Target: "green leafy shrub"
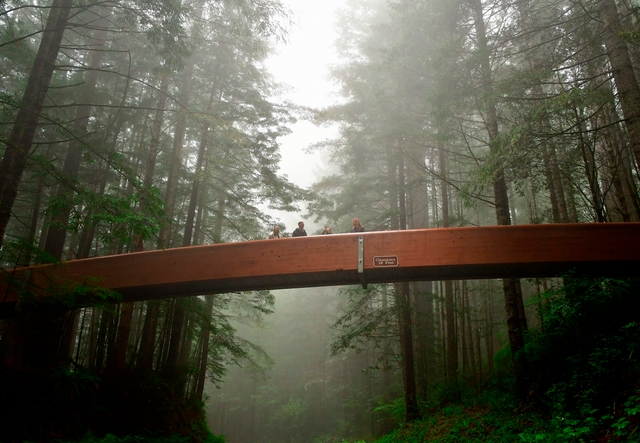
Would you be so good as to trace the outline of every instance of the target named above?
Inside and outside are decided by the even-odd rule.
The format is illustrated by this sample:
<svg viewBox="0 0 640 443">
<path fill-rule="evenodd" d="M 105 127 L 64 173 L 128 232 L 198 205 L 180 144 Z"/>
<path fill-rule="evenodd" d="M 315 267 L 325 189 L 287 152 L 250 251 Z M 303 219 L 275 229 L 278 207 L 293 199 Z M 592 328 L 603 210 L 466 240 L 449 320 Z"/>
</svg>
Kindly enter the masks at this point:
<svg viewBox="0 0 640 443">
<path fill-rule="evenodd" d="M 376 441 L 375 443 L 456 443 L 489 442 L 494 443 L 537 442 L 554 443 L 553 435 L 546 429 L 547 423 L 532 411 L 521 411 L 517 409 L 517 400 L 511 393 L 503 392 L 500 386 L 487 388 L 482 397 L 467 397 L 466 401 L 456 404 L 450 404 L 445 407 L 430 410 L 422 421 L 414 422 L 404 426 Z"/>
<path fill-rule="evenodd" d="M 625 414 L 632 417 L 624 408 L 633 396 L 634 388 L 640 377 L 640 286 L 637 280 L 620 280 L 605 278 L 592 278 L 570 275 L 565 280 L 565 286 L 543 294 L 542 313 L 543 321 L 540 330 L 533 333 L 526 349 L 533 376 L 533 397 L 540 400 L 550 414 L 557 442 L 590 441 L 598 435 L 629 433 L 632 428 L 622 419 Z M 627 410 L 634 412 L 634 407 L 631 403 Z"/>
<path fill-rule="evenodd" d="M 543 294 L 541 302 L 543 323 L 540 328 L 529 333 L 525 350 L 531 371 L 530 406 L 521 408 L 513 394 L 514 379 L 509 370 L 510 356 L 507 349 L 496 357 L 496 377 L 486 385 L 480 396 L 462 391 L 461 401 L 452 401 L 443 389 L 433 409 L 426 412 L 424 420 L 403 426 L 375 443 L 419 443 L 523 442 L 532 443 L 625 442 L 640 443 L 640 360 L 640 281 L 631 279 L 625 280 L 583 277 L 573 274 L 565 278 L 566 285 Z"/>
<path fill-rule="evenodd" d="M 392 418 L 396 423 L 402 423 L 406 417 L 405 410 L 405 403 L 403 398 L 398 398 L 390 402 L 386 403 L 381 402 L 373 411 L 380 416 L 388 416 Z"/>
</svg>

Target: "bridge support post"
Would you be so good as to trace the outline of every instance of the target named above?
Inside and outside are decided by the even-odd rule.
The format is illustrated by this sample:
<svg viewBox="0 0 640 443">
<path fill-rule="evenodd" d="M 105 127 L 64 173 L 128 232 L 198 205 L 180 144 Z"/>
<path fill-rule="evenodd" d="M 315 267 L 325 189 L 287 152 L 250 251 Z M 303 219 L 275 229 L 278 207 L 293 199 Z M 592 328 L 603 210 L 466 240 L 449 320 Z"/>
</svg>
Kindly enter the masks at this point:
<svg viewBox="0 0 640 443">
<path fill-rule="evenodd" d="M 358 240 L 358 273 L 359 279 L 363 289 L 367 289 L 367 283 L 365 279 L 364 272 L 364 237 L 359 235 Z"/>
</svg>

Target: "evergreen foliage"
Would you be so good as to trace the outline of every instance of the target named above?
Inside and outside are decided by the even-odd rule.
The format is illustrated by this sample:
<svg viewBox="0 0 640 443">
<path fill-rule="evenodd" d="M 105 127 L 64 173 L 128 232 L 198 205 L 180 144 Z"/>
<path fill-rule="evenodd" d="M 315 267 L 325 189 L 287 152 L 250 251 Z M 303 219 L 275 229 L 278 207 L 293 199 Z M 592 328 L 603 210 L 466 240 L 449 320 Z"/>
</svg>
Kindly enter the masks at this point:
<svg viewBox="0 0 640 443">
<path fill-rule="evenodd" d="M 526 407 L 520 406 L 513 394 L 513 382 L 508 365 L 502 368 L 492 382 L 485 383 L 480 394 L 474 390 L 465 390 L 461 402 L 451 402 L 451 397 L 442 396 L 429 406 L 424 420 L 400 426 L 397 430 L 374 442 L 379 443 L 430 441 L 435 443 L 474 442 L 540 442 L 559 443 L 640 441 L 637 431 L 640 427 L 640 365 L 636 354 L 640 345 L 639 327 L 640 279 L 609 279 L 570 274 L 565 277 L 565 284 L 541 294 L 542 324 L 530 334 L 525 350 L 535 382 Z"/>
<path fill-rule="evenodd" d="M 299 202 L 309 200 L 308 215 L 331 222 L 335 232 L 349 232 L 352 216 L 361 217 L 367 230 L 378 230 L 519 223 L 640 221 L 640 89 L 637 82 L 640 10 L 635 3 L 613 1 L 347 0 L 338 20 L 341 61 L 332 72 L 342 89 L 343 101 L 326 109 L 306 110 L 278 101 L 282 88 L 267 74 L 264 63 L 274 41 L 286 41 L 288 14 L 279 0 L 6 1 L 0 5 L 0 153 L 8 162 L 0 177 L 0 265 L 5 279 L 15 267 L 148 249 L 258 239 L 275 223 L 267 210 L 297 211 Z M 119 305 L 117 294 L 100 289 L 100 282 L 50 288 L 56 296 L 41 301 L 24 285 L 19 311 L 2 306 L 2 313 L 16 316 L 0 323 L 1 401 L 16 408 L 0 418 L 0 440 L 88 438 L 109 441 L 197 440 L 219 442 L 204 426 L 205 379 L 215 388 L 233 380 L 238 390 L 210 392 L 212 422 L 233 441 L 330 443 L 344 439 L 373 439 L 402 424 L 382 441 L 547 441 L 552 442 L 637 441 L 640 416 L 640 301 L 638 280 L 567 276 L 562 280 L 510 281 L 509 290 L 499 282 L 415 282 L 414 286 L 372 285 L 366 290 L 350 287 L 335 295 L 316 290 L 299 305 L 285 303 L 274 334 L 264 339 L 252 328 L 273 312 L 274 297 L 263 291 Z M 309 193 L 279 174 L 279 140 L 303 112 L 339 126 L 339 136 L 313 147 L 326 150 L 338 172 L 323 177 Z M 427 419 L 410 423 L 402 389 L 418 402 Z M 56 44 L 44 30 L 47 17 L 61 11 L 56 27 Z M 528 398 L 515 401 L 513 376 Z M 518 294 L 544 293 L 524 306 Z M 507 315 L 496 294 L 510 294 Z M 12 129 L 31 128 L 15 143 Z M 506 349 L 505 338 L 519 340 Z"/>
<path fill-rule="evenodd" d="M 0 155 L 12 159 L 11 127 L 19 127 L 21 101 L 39 46 L 46 46 L 46 16 L 63 10 L 70 15 L 55 28 L 64 37 L 62 47 L 47 52 L 52 85 L 39 96 L 43 109 L 32 112 L 34 136 L 18 149 L 24 162 L 12 162 L 12 178 L 0 173 L 0 187 L 17 194 L 15 201 L 2 197 L 3 212 L 0 256 L 3 278 L 11 279 L 12 268 L 156 248 L 261 238 L 272 219 L 266 208 L 294 210 L 307 193 L 280 175 L 278 138 L 288 133 L 296 111 L 293 105 L 276 103 L 274 99 L 280 86 L 267 74 L 264 63 L 273 43 L 286 37 L 287 12 L 279 1 L 190 1 L 26 2 L 3 1 L 0 13 L 1 84 L 0 89 Z M 119 437 L 148 425 L 150 431 L 184 431 L 190 423 L 203 422 L 202 393 L 206 380 L 219 385 L 229 366 L 261 367 L 270 359 L 259 347 L 239 335 L 231 320 L 253 323 L 272 312 L 273 298 L 266 290 L 186 300 L 118 304 L 118 294 L 100 289 L 100 282 L 89 279 L 85 285 L 51 287 L 51 297 L 40 299 L 24 281 L 19 313 L 3 305 L 3 315 L 14 317 L 0 322 L 0 345 L 3 367 L 18 386 L 24 386 L 20 371 L 47 396 L 67 385 L 97 389 L 66 395 L 70 403 L 59 407 L 59 414 L 96 414 L 77 426 L 61 418 L 58 426 L 43 415 L 40 427 L 33 425 L 32 435 L 71 437 L 90 431 L 100 435 L 111 432 Z M 130 399 L 142 427 L 134 429 L 117 416 L 116 395 Z M 38 403 L 35 392 L 25 388 L 25 395 L 3 385 L 2 399 L 11 398 L 28 409 L 23 400 Z M 29 418 L 17 414 L 4 431 L 13 433 Z M 140 417 L 155 410 L 144 402 L 157 402 L 158 424 Z M 96 400 L 81 411 L 73 409 L 79 395 Z M 106 400 L 112 381 L 120 377 L 124 391 L 113 388 L 114 399 Z M 82 374 L 97 378 L 82 384 Z M 176 410 L 170 412 L 170 399 L 176 399 Z"/>
<path fill-rule="evenodd" d="M 622 280 L 583 277 L 578 275 L 568 275 L 564 287 L 543 294 L 541 308 L 543 321 L 539 331 L 534 331 L 526 349 L 527 357 L 534 367 L 535 391 L 539 400 L 548 408 L 553 424 L 568 439 L 593 438 L 604 429 L 616 426 L 615 436 L 628 437 L 638 427 L 637 404 L 640 376 L 640 281 L 636 279 Z"/>
</svg>

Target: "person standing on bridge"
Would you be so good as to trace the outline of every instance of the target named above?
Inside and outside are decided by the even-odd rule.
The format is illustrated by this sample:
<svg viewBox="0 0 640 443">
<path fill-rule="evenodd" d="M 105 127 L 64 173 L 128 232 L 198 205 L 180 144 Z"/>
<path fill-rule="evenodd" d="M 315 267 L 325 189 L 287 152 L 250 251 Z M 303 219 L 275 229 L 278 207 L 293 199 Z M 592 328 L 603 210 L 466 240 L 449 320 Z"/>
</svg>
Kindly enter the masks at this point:
<svg viewBox="0 0 640 443">
<path fill-rule="evenodd" d="M 322 235 L 326 235 L 333 234 L 332 231 L 332 230 L 329 226 L 325 226 L 323 230 Z"/>
<path fill-rule="evenodd" d="M 269 237 L 269 239 L 277 239 L 282 238 L 281 233 L 280 235 L 279 226 L 274 224 L 273 231 Z"/>
<path fill-rule="evenodd" d="M 352 223 L 353 227 L 351 232 L 365 232 L 365 230 L 360 221 L 359 218 L 354 218 L 352 221 Z"/>
<path fill-rule="evenodd" d="M 292 237 L 307 236 L 307 234 L 304 228 L 304 223 L 305 222 L 301 221 L 299 222 L 298 223 L 298 227 L 293 231 L 292 236 Z"/>
</svg>

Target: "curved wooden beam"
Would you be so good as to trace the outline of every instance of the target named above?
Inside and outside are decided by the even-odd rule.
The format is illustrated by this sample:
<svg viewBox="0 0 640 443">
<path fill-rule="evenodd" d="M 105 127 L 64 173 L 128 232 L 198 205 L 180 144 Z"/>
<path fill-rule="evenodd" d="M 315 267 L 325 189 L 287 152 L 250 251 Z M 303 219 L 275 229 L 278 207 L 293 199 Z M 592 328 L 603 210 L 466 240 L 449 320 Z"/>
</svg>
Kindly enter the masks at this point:
<svg viewBox="0 0 640 443">
<path fill-rule="evenodd" d="M 46 295 L 56 285 L 86 285 L 99 286 L 117 291 L 128 301 L 240 291 L 404 281 L 554 276 L 573 267 L 603 275 L 635 276 L 640 274 L 640 223 L 608 223 L 604 224 L 561 224 L 473 227 L 374 232 L 304 237 L 197 246 L 92 258 L 20 269 L 6 274 L 0 284 L 0 303 L 15 303 L 18 298 L 18 282 L 26 282 L 40 294 Z"/>
</svg>

